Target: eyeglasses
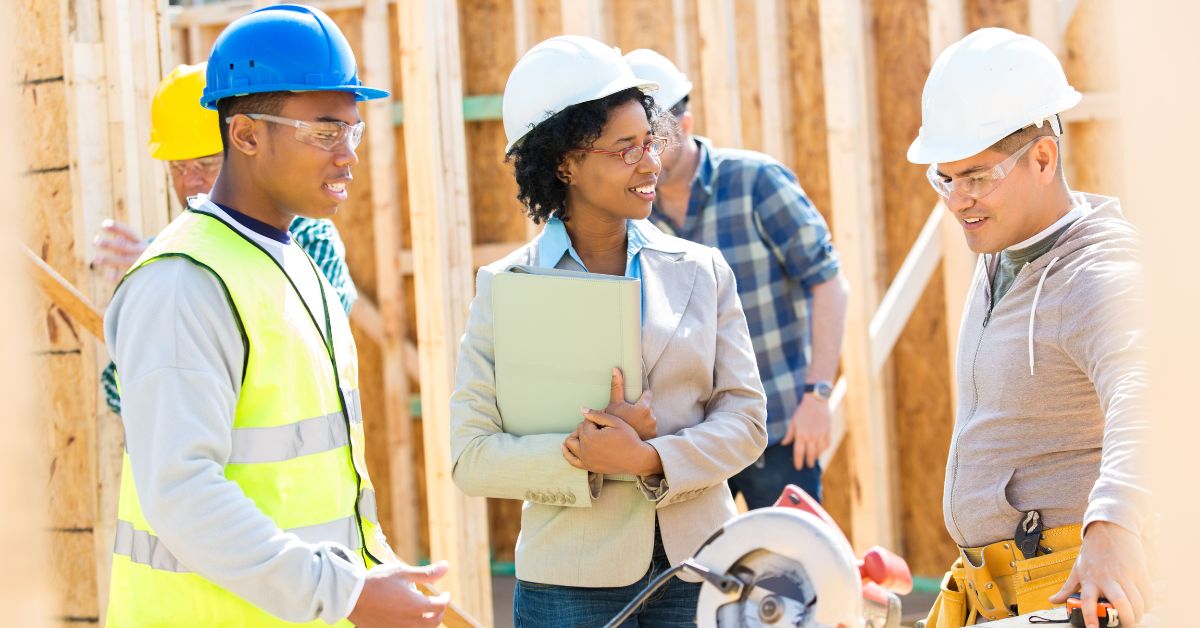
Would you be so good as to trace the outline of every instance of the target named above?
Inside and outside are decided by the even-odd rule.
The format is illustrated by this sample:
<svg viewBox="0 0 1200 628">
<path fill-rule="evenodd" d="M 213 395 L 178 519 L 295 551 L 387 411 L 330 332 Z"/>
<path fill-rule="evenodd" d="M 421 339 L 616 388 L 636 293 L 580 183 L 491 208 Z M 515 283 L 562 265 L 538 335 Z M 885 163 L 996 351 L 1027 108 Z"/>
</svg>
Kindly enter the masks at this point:
<svg viewBox="0 0 1200 628">
<path fill-rule="evenodd" d="M 295 127 L 295 139 L 330 152 L 334 151 L 344 143 L 352 150 L 356 149 L 361 142 L 365 126 L 365 122 L 360 122 L 354 125 L 350 125 L 340 121 L 332 121 L 310 122 L 266 114 L 256 113 L 241 114 L 254 119 L 283 125 Z M 233 116 L 225 118 L 227 124 L 232 121 Z"/>
<path fill-rule="evenodd" d="M 949 199 L 952 193 L 957 192 L 976 200 L 983 198 L 995 190 L 1012 171 L 1020 158 L 1037 142 L 1048 137 L 1057 143 L 1058 139 L 1050 136 L 1039 136 L 1030 141 L 1006 159 L 989 169 L 963 177 L 955 178 L 939 173 L 937 163 L 931 164 L 927 172 L 927 178 L 932 187 L 944 198 Z"/>
<path fill-rule="evenodd" d="M 168 162 L 168 167 L 172 176 L 176 178 L 184 178 L 191 174 L 204 178 L 214 177 L 219 171 L 223 164 L 223 154 L 218 154 L 187 160 L 173 160 Z"/>
<path fill-rule="evenodd" d="M 589 148 L 576 148 L 572 150 L 585 152 L 612 155 L 619 155 L 626 165 L 634 165 L 640 162 L 646 153 L 656 156 L 661 155 L 666 149 L 668 142 L 665 138 L 653 137 L 646 144 L 631 146 L 619 151 L 611 151 Z"/>
</svg>

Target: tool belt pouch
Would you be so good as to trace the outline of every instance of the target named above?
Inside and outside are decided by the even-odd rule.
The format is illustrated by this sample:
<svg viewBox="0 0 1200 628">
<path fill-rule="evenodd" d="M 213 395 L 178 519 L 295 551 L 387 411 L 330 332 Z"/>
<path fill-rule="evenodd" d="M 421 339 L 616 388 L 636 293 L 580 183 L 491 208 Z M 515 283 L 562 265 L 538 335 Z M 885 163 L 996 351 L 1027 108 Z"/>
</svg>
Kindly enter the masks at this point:
<svg viewBox="0 0 1200 628">
<path fill-rule="evenodd" d="M 961 557 L 951 566 L 951 571 L 946 573 L 941 583 L 939 594 L 933 605 L 927 618 L 922 622 L 917 622 L 917 628 L 961 628 L 974 624 L 977 618 L 977 613 L 968 611 L 965 577 Z"/>
<path fill-rule="evenodd" d="M 1080 547 L 1069 548 L 1015 562 L 1016 573 L 1011 576 L 1013 584 L 1012 588 L 1019 615 L 1045 610 L 1056 606 L 1047 599 L 1059 590 L 1067 579 L 1079 553 Z"/>
</svg>

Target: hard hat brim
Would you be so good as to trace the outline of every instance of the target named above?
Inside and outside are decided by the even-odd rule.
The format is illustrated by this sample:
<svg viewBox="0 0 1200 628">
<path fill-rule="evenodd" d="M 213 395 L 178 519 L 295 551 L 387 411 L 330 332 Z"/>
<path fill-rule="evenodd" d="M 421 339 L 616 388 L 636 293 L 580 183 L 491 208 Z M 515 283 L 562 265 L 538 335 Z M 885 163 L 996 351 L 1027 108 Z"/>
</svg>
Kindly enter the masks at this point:
<svg viewBox="0 0 1200 628">
<path fill-rule="evenodd" d="M 656 92 L 660 87 L 658 83 L 630 76 L 628 77 L 620 77 L 596 91 L 596 95 L 572 104 L 572 106 L 601 99 L 621 91 L 635 87 L 644 93 Z M 515 138 L 506 145 L 504 151 L 506 155 L 523 140 L 523 138 L 538 125 L 531 125 L 519 136 Z M 554 115 L 545 117 L 539 124 Z"/>
<path fill-rule="evenodd" d="M 300 84 L 276 84 L 269 86 L 269 89 L 240 89 L 236 88 L 216 91 L 204 94 L 201 99 L 200 103 L 204 108 L 216 110 L 218 101 L 225 98 L 272 92 L 290 92 L 295 93 L 323 91 L 321 92 L 335 91 L 353 93 L 359 102 L 389 97 L 391 92 L 383 90 L 361 86 L 352 85 L 332 86 L 316 86 Z"/>
<path fill-rule="evenodd" d="M 1008 135 L 1030 124 L 1035 124 L 1038 120 L 1031 120 L 1026 124 L 1014 129 L 1003 128 L 991 135 L 980 138 L 968 138 L 952 141 L 928 138 L 923 126 L 907 151 L 907 158 L 911 163 L 918 164 L 948 163 L 971 157 L 983 151 Z M 1050 118 L 1074 107 L 1080 103 L 1083 95 L 1072 87 L 1069 92 L 1037 114 L 1043 120 Z"/>
</svg>

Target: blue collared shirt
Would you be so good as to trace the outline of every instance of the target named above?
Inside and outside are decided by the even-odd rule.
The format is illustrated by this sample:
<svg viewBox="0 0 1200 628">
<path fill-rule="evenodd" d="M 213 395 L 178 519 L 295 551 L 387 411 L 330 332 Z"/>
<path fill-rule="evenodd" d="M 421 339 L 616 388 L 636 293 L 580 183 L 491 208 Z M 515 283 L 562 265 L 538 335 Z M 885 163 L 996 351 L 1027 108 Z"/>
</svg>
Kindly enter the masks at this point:
<svg viewBox="0 0 1200 628">
<path fill-rule="evenodd" d="M 546 268 L 559 268 L 564 257 L 569 257 L 569 261 L 560 267 L 566 270 L 589 272 L 572 243 L 564 223 L 558 217 L 552 217 L 546 222 L 538 247 L 538 266 Z M 625 276 L 641 280 L 640 251 L 650 243 L 650 237 L 644 230 L 648 225 L 642 221 L 627 220 L 627 260 Z"/>
<path fill-rule="evenodd" d="M 678 226 L 656 209 L 649 219 L 666 233 L 719 249 L 734 272 L 767 399 L 768 439 L 775 445 L 785 434 L 787 422 L 802 398 L 812 351 L 810 314 L 812 287 L 837 277 L 840 264 L 827 225 L 799 185 L 794 174 L 769 156 L 751 151 L 712 147 L 710 140 L 697 137 L 701 157 L 692 183 L 685 222 Z"/>
</svg>

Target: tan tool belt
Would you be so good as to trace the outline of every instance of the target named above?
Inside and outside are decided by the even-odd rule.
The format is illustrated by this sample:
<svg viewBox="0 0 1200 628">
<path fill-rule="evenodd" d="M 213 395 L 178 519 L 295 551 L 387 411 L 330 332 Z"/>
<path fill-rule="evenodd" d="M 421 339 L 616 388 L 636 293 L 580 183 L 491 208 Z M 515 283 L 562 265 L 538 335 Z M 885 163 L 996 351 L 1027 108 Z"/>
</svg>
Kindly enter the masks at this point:
<svg viewBox="0 0 1200 628">
<path fill-rule="evenodd" d="M 1069 575 L 1081 546 L 1081 524 L 1046 529 L 1043 533 L 1037 555 L 1026 559 L 1013 541 L 1003 541 L 979 548 L 960 548 L 960 555 L 943 579 L 940 592 L 927 619 L 917 624 L 917 628 L 959 628 L 976 624 L 981 620 L 993 620 L 1052 608 L 1048 598 L 1059 590 Z"/>
</svg>

